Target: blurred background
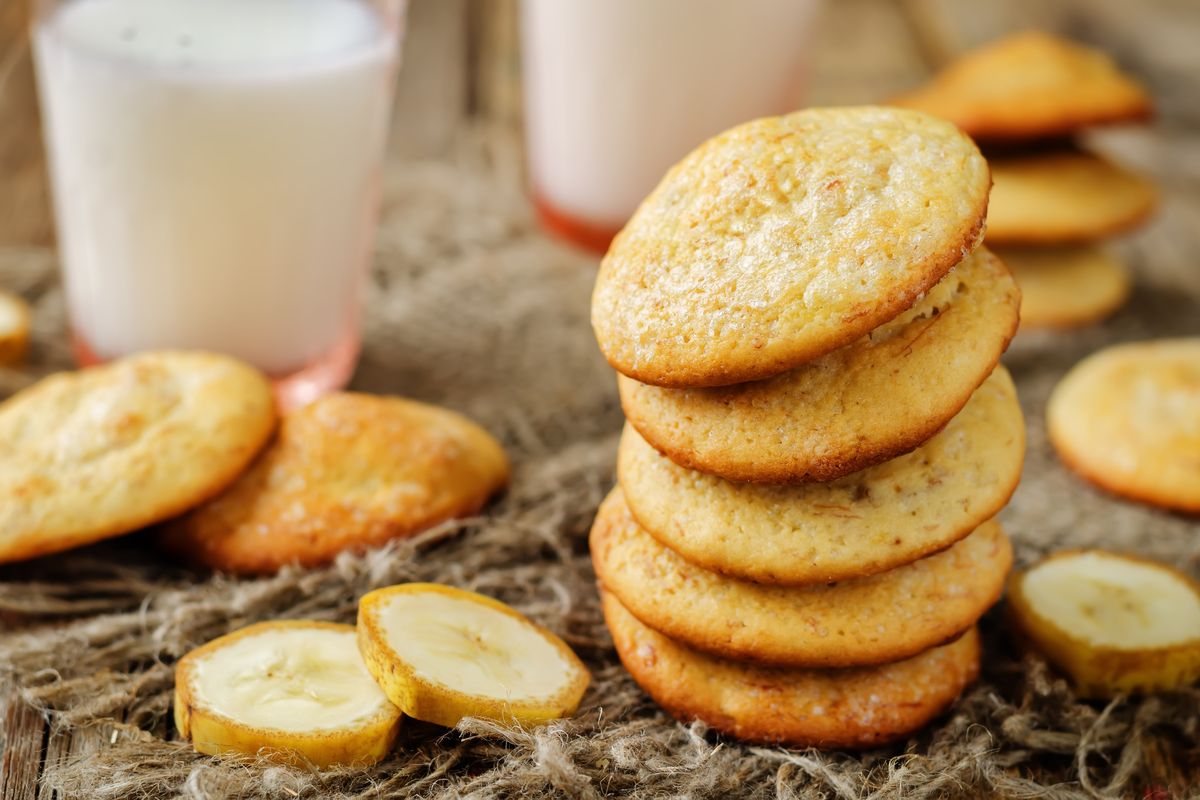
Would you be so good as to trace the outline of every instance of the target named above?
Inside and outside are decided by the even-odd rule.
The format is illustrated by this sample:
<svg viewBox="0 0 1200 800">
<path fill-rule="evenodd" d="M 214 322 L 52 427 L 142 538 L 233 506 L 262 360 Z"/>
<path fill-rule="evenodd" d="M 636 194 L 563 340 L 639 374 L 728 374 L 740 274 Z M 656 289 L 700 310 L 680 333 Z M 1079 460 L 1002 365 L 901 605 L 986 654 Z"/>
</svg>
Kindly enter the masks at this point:
<svg viewBox="0 0 1200 800">
<path fill-rule="evenodd" d="M 1161 170 L 1162 148 L 1128 147 L 1124 154 L 1174 182 L 1200 179 L 1200 148 L 1189 145 L 1200 111 L 1196 101 L 1200 72 L 1200 4 L 1190 0 L 1149 0 L 1134 5 L 1118 0 L 989 0 L 967 3 L 950 0 L 840 0 L 819 5 L 814 33 L 797 45 L 808 65 L 804 102 L 811 105 L 873 102 L 915 85 L 954 53 L 1015 30 L 1041 27 L 1106 49 L 1125 68 L 1148 83 L 1161 109 L 1155 132 L 1170 149 L 1172 164 Z M 518 0 L 411 0 L 390 145 L 393 158 L 430 158 L 445 154 L 465 127 L 483 124 L 515 128 L 523 124 Z M 0 245 L 44 245 L 54 240 L 27 32 L 32 12 L 32 0 L 5 0 L 0 5 Z"/>
</svg>

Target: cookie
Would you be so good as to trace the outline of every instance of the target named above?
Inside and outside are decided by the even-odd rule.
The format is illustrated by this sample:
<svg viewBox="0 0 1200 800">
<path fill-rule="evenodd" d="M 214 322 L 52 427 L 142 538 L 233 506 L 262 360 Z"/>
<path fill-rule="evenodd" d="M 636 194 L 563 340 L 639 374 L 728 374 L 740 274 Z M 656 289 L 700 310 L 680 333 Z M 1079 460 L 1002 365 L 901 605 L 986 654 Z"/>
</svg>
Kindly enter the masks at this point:
<svg viewBox="0 0 1200 800">
<path fill-rule="evenodd" d="M 602 351 L 614 369 L 644 383 L 674 387 L 727 385 L 776 375 L 847 344 L 903 312 L 976 246 L 981 236 L 989 185 L 988 166 L 972 142 L 950 124 L 918 112 L 877 107 L 808 110 L 749 122 L 707 141 L 671 169 L 618 235 L 601 264 L 592 300 L 592 323 Z"/>
<path fill-rule="evenodd" d="M 1176 511 L 1200 514 L 1200 337 L 1156 340 L 1113 346 L 1090 355 L 1070 370 L 1053 391 L 1047 407 L 1047 431 L 1050 440 L 1064 462 L 1082 476 L 1114 494 Z"/>
<path fill-rule="evenodd" d="M 982 249 L 971 255 L 907 312 L 850 345 L 772 379 L 729 387 L 683 390 L 649 386 L 623 377 L 617 379 L 626 417 L 650 443 L 680 465 L 738 481 L 780 483 L 833 480 L 907 452 L 936 433 L 959 410 L 996 365 L 1018 325 L 1019 290 L 1007 269 L 996 257 Z"/>
<path fill-rule="evenodd" d="M 899 662 L 884 665 L 830 670 L 779 668 L 720 659 L 684 647 L 639 622 L 610 592 L 602 592 L 602 608 L 618 654 L 625 667 L 652 699 L 683 723 L 699 720 L 722 733 L 744 740 L 797 747 L 869 748 L 907 737 L 941 714 L 979 674 L 980 642 L 974 627 L 953 642 Z"/>
<path fill-rule="evenodd" d="M 631 516 L 620 489 L 614 490 L 601 506 L 589 537 L 597 578 L 640 622 L 693 649 L 722 657 L 792 667 L 842 667 L 899 661 L 953 639 L 974 624 L 999 597 L 1012 561 L 1012 549 L 999 524 L 991 520 L 945 551 L 874 576 L 842 582 L 798 587 L 778 586 L 731 579 L 691 564 L 647 534 Z"/>
<path fill-rule="evenodd" d="M 1086 242 L 1114 235 L 1137 226 L 1149 216 L 1156 204 L 1156 193 L 1153 186 L 1144 178 L 1091 154 L 1073 150 L 996 158 L 990 160 L 994 182 L 987 220 L 987 240 L 989 244 L 1060 244 Z"/>
<path fill-rule="evenodd" d="M 998 248 L 997 253 L 1012 271 L 1021 289 L 1021 327 L 1026 328 L 1070 329 L 1092 324 L 1109 316 L 1124 304 L 1131 290 L 1131 277 L 1129 269 L 1123 262 L 1104 250 L 1090 245 Z"/>
<path fill-rule="evenodd" d="M 509 467 L 500 445 L 481 428 L 455 412 L 403 399 L 352 393 L 332 394 L 284 416 L 277 437 L 245 474 L 225 493 L 173 523 L 162 533 L 165 547 L 189 560 L 219 570 L 238 573 L 268 573 L 288 564 L 311 566 L 327 563 L 343 550 L 358 551 L 419 532 L 446 520 L 475 513 L 507 482 Z"/>
<path fill-rule="evenodd" d="M 760 582 L 799 585 L 874 575 L 948 547 L 1001 510 L 1019 482 L 1024 450 L 1024 425 L 1012 380 L 1000 366 L 945 428 L 916 451 L 836 481 L 792 486 L 740 484 L 682 468 L 658 454 L 627 425 L 618 453 L 618 476 L 633 515 L 650 534 L 690 562 L 725 575 Z"/>
<path fill-rule="evenodd" d="M 234 481 L 269 438 L 277 420 L 270 383 L 254 369 L 231 358 L 208 353 L 164 351 L 136 355 L 82 371 L 54 374 L 0 404 L 0 564 L 53 553 L 129 532 L 175 516 L 217 494 Z"/>
<path fill-rule="evenodd" d="M 952 121 L 978 141 L 1000 142 L 1059 137 L 1087 126 L 1144 119 L 1151 115 L 1152 103 L 1143 87 L 1122 73 L 1106 53 L 1041 32 L 1034 31 L 1010 36 L 963 55 L 921 88 L 893 100 L 894 104 L 927 112 Z"/>
</svg>

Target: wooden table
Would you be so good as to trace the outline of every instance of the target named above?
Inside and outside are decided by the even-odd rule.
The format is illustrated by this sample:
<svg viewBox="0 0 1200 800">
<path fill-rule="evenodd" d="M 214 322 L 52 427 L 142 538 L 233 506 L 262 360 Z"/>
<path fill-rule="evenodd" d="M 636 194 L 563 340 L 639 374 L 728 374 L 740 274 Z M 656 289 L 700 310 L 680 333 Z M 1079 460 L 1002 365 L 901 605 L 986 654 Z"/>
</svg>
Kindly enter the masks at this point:
<svg viewBox="0 0 1200 800">
<path fill-rule="evenodd" d="M 1200 4 L 1190 0 L 1156 0 L 1135 5 L 1121 0 L 993 0 L 965 3 L 952 0 L 835 0 L 826 6 L 820 33 L 813 45 L 811 104 L 870 102 L 911 86 L 956 51 L 1016 28 L 1045 27 L 1101 45 L 1149 82 L 1160 106 L 1160 120 L 1152 131 L 1117 135 L 1104 141 L 1135 166 L 1158 177 L 1167 194 L 1172 214 L 1182 217 L 1171 229 L 1189 240 L 1172 242 L 1173 251 L 1189 255 L 1164 259 L 1164 278 L 1200 297 L 1200 77 Z M 515 118 L 513 83 L 496 74 L 512 67 L 512 3 L 483 0 L 417 0 L 396 119 L 403 121 L 396 138 L 397 152 L 436 152 L 440 143 L 471 109 L 484 109 L 509 120 Z M 43 155 L 25 30 L 29 14 L 27 3 L 10 0 L 0 5 L 0 247 L 49 245 L 53 239 Z M 12 703 L 0 729 L 0 743 L 4 745 L 0 800 L 29 800 L 48 796 L 38 790 L 37 778 L 44 763 L 105 747 L 116 730 L 104 727 L 65 737 L 48 738 L 43 718 L 18 703 Z M 1152 740 L 1147 746 L 1147 768 L 1140 784 L 1182 796 L 1200 785 L 1200 753 L 1195 742 Z M 422 120 L 419 130 L 409 120 Z"/>
</svg>

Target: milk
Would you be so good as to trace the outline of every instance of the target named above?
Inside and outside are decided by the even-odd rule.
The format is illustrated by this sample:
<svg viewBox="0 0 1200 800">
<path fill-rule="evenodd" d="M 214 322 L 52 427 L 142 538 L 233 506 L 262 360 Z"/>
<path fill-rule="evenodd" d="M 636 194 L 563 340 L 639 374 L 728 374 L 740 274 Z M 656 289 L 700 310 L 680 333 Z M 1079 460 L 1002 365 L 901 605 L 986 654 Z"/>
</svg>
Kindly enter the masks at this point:
<svg viewBox="0 0 1200 800">
<path fill-rule="evenodd" d="M 359 292 L 371 243 L 397 39 L 375 7 L 358 0 L 73 0 L 63 3 L 36 27 L 35 45 L 69 315 L 74 333 L 97 358 L 105 359 L 153 347 L 207 348 L 239 356 L 275 376 L 295 372 L 341 348 L 356 352 Z"/>
<path fill-rule="evenodd" d="M 528 156 L 531 184 L 539 200 L 558 214 L 595 228 L 619 229 L 668 168 L 703 140 L 731 126 L 758 117 L 795 110 L 801 100 L 805 46 L 815 0 L 523 0 L 522 40 Z"/>
</svg>

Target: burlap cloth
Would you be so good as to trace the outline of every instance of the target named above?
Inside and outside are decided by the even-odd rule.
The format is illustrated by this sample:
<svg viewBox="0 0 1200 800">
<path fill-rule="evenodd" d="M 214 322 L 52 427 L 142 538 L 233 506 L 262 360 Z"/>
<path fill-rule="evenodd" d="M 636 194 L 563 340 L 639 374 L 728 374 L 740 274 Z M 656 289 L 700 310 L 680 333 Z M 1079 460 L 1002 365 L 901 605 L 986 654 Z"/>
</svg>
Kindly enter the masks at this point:
<svg viewBox="0 0 1200 800">
<path fill-rule="evenodd" d="M 612 480 L 615 439 L 622 422 L 612 375 L 597 353 L 587 321 L 595 259 L 548 240 L 536 230 L 522 191 L 515 139 L 505 131 L 469 130 L 448 159 L 394 166 L 388 177 L 385 219 L 371 281 L 365 347 L 356 388 L 400 394 L 459 408 L 502 438 L 517 466 L 511 489 L 487 514 L 362 557 L 344 556 L 331 568 L 242 581 L 185 572 L 154 552 L 150 538 L 138 536 L 0 571 L 0 618 L 18 629 L 0 639 L 0 696 L 46 709 L 53 738 L 98 725 L 115 725 L 112 744 L 47 762 L 42 786 L 68 797 L 599 797 L 925 797 L 973 794 L 1051 798 L 1142 796 L 1147 736 L 1177 737 L 1194 749 L 1200 692 L 1192 689 L 1144 699 L 1082 704 L 1038 659 L 1015 657 L 995 612 L 984 621 L 986 646 L 983 676 L 942 719 L 908 743 L 862 755 L 744 746 L 665 717 L 621 669 L 601 620 L 585 539 L 593 512 Z M 200 756 L 177 740 L 169 720 L 173 661 L 188 649 L 255 620 L 291 617 L 353 622 L 357 597 L 371 588 L 412 579 L 442 581 L 498 596 L 564 636 L 590 666 L 594 681 L 576 718 L 529 733 L 468 721 L 452 732 L 410 722 L 392 758 L 369 770 L 323 773 Z M 1110 324 L 1079 334 L 1020 338 L 1008 355 L 1029 421 L 1029 451 L 1023 483 L 1003 520 L 1015 540 L 1020 563 L 1060 547 L 1097 545 L 1132 550 L 1196 570 L 1198 523 L 1105 497 L 1063 470 L 1045 441 L 1041 414 L 1049 390 L 1066 367 L 1105 342 L 1197 331 L 1200 294 L 1192 261 L 1194 232 L 1170 199 L 1152 227 L 1123 247 L 1140 272 L 1135 301 Z M 53 257 L 42 251 L 9 251 L 0 255 L 0 285 L 18 289 L 37 304 L 37 341 L 28 370 L 3 374 L 2 394 L 68 362 Z"/>
</svg>

